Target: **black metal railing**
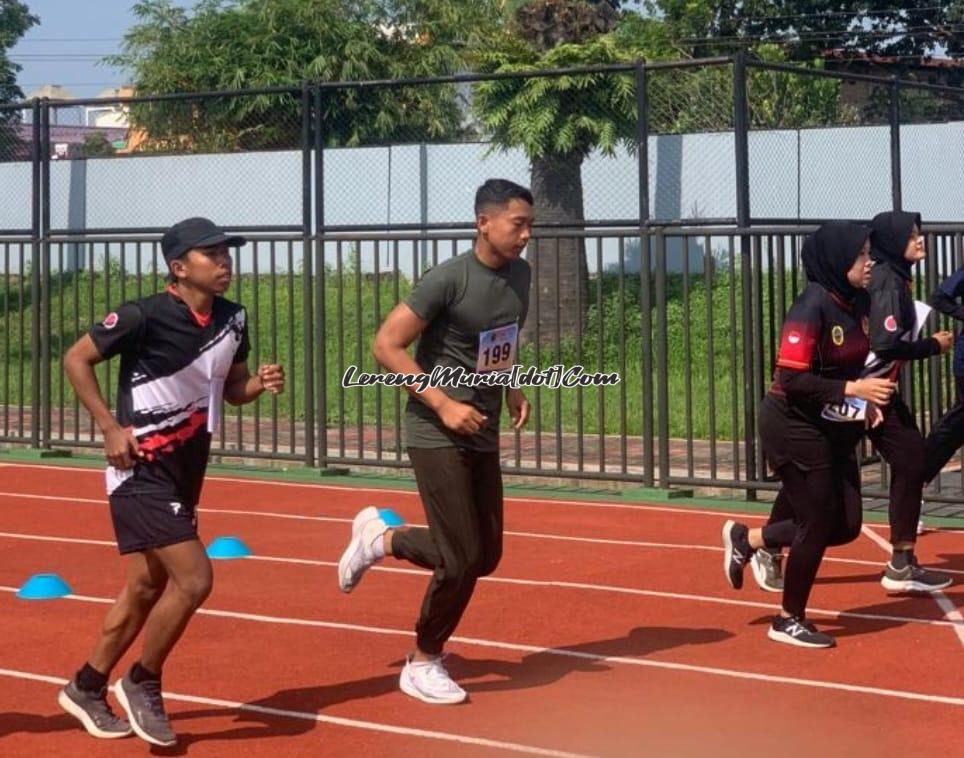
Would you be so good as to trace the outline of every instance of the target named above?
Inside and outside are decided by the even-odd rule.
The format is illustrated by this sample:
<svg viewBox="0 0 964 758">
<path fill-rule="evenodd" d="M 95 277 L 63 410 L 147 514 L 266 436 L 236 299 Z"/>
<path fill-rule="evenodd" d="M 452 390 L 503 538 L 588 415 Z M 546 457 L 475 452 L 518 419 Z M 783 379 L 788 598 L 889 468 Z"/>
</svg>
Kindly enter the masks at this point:
<svg viewBox="0 0 964 758">
<path fill-rule="evenodd" d="M 821 219 L 806 216 L 807 181 L 826 187 L 830 203 L 854 191 L 844 178 L 834 185 L 806 166 L 806 150 L 815 135 L 843 153 L 863 139 L 851 126 L 888 127 L 879 160 L 886 175 L 873 212 L 897 207 L 922 186 L 906 180 L 907 129 L 960 106 L 964 90 L 750 61 L 738 56 L 676 63 L 643 63 L 521 74 L 469 75 L 398 82 L 323 83 L 261 90 L 82 101 L 128 113 L 132 123 L 122 148 L 84 131 L 84 146 L 61 151 L 58 112 L 78 104 L 45 100 L 0 108 L 0 167 L 23 185 L 22 204 L 0 218 L 0 295 L 3 299 L 0 441 L 40 447 L 97 447 L 100 437 L 64 379 L 59 362 L 68 345 L 119 302 L 159 291 L 165 272 L 157 239 L 167 224 L 186 215 L 208 215 L 250 239 L 237 253 L 231 296 L 250 311 L 253 362 L 278 361 L 288 366 L 288 392 L 228 413 L 213 447 L 218 456 L 303 462 L 309 466 L 406 467 L 401 431 L 405 397 L 381 386 L 344 388 L 341 379 L 350 366 L 376 372 L 369 345 L 379 324 L 429 267 L 471 246 L 474 232 L 468 221 L 472 191 L 492 172 L 525 180 L 534 156 L 494 159 L 484 120 L 456 119 L 442 135 L 413 117 L 387 134 L 351 131 L 343 121 L 348 94 L 410 91 L 418 86 L 448 98 L 456 88 L 507 81 L 520 88 L 539 77 L 623 77 L 634 87 L 635 115 L 625 123 L 616 156 L 581 153 L 583 217 L 545 213 L 526 254 L 535 274 L 520 361 L 538 367 L 575 365 L 621 376 L 618 385 L 553 390 L 532 386 L 533 418 L 521 433 L 502 429 L 505 471 L 522 475 L 745 490 L 749 494 L 775 487 L 756 436 L 756 407 L 767 389 L 783 315 L 805 283 L 798 257 L 803 238 Z M 832 109 L 798 114 L 792 102 L 775 109 L 771 97 L 815 80 L 871 84 L 883 104 L 867 115 Z M 905 371 L 904 388 L 923 431 L 955 400 L 949 357 L 917 363 Z M 926 223 L 930 256 L 919 272 L 916 295 L 924 300 L 939 282 L 962 264 L 963 223 Z M 786 159 L 793 168 L 776 203 L 755 174 Z M 691 184 L 683 176 L 683 142 L 695 137 L 707 143 Z M 964 474 L 938 483 L 928 496 L 964 502 Z M 697 197 L 712 210 L 692 212 L 682 197 L 704 185 L 724 198 Z M 866 450 L 868 491 L 886 482 L 886 471 Z M 115 392 L 116 368 L 110 361 L 97 369 L 106 395 Z M 954 194 L 957 177 L 947 175 L 941 193 Z M 578 91 L 560 109 L 579 108 Z M 771 207 L 796 210 L 769 217 Z"/>
</svg>

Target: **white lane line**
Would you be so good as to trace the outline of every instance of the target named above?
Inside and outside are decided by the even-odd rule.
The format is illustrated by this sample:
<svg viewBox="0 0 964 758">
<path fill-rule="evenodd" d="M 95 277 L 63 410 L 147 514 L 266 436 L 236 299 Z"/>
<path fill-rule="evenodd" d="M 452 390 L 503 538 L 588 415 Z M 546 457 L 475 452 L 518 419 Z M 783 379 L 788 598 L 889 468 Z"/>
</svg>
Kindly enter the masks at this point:
<svg viewBox="0 0 964 758">
<path fill-rule="evenodd" d="M 747 680 L 864 694 L 904 700 L 920 701 L 964 707 L 964 697 L 958 697 L 881 688 L 830 681 L 771 675 L 739 670 L 703 666 L 659 660 L 618 656 L 608 656 L 563 648 L 549 648 L 453 635 L 451 642 L 471 646 L 594 661 L 600 663 L 618 664 Z M 414 635 L 413 631 L 308 619 L 260 615 L 202 608 L 198 614 L 255 622 L 359 632 L 412 639 Z M 111 605 L 115 599 L 70 594 L 65 599 L 83 602 Z M 15 592 L 16 588 L 0 585 L 0 592 Z"/>
<path fill-rule="evenodd" d="M 943 613 L 945 619 L 953 623 L 953 630 L 962 646 L 964 646 L 964 617 L 943 591 L 928 593 Z M 863 526 L 861 532 L 889 555 L 893 552 L 892 545 L 881 536 Z"/>
<path fill-rule="evenodd" d="M 513 496 L 510 492 L 505 498 L 507 502 L 549 505 L 562 505 L 572 507 L 664 512 L 685 515 L 704 515 L 718 517 L 735 517 L 750 520 L 766 520 L 769 514 L 757 512 L 739 512 L 724 508 L 718 510 L 663 506 L 646 503 L 627 503 Z M 417 499 L 418 493 L 412 490 L 401 489 L 290 482 L 252 478 L 231 477 L 220 475 L 207 475 L 206 480 L 276 488 L 289 488 L 377 495 L 383 494 L 409 496 Z M 16 468 L 50 470 L 64 470 L 81 473 L 94 474 L 103 478 L 103 470 L 88 467 L 0 462 L 0 468 Z M 887 524 L 865 524 L 869 529 L 887 529 Z M 931 531 L 960 532 L 964 529 L 942 528 Z"/>
<path fill-rule="evenodd" d="M 578 536 L 505 530 L 503 534 L 514 537 L 593 544 L 612 545 L 659 549 L 701 550 L 721 552 L 721 547 L 675 543 L 654 542 L 634 540 L 623 540 Z M 351 518 L 320 516 L 313 516 L 265 511 L 209 507 L 200 507 L 198 512 L 205 513 L 270 518 L 285 520 L 347 524 L 352 522 Z M 47 495 L 34 495 L 27 493 L 0 492 L 0 498 L 5 497 L 19 499 L 88 504 L 107 506 L 107 500 Z M 856 562 L 852 559 L 839 559 L 830 557 L 824 559 L 829 561 Z M 874 562 L 864 561 L 861 565 L 878 566 Z M 413 521 L 410 526 L 419 527 L 424 525 Z M 950 572 L 964 574 L 964 570 Z"/>
<path fill-rule="evenodd" d="M 165 691 L 162 696 L 168 700 L 217 707 L 232 710 L 253 712 L 277 717 L 326 723 L 350 728 L 465 744 L 514 752 L 560 758 L 588 758 L 583 754 L 574 753 L 479 737 L 400 726 L 390 724 L 331 716 L 315 713 L 282 709 L 207 697 L 169 692 Z M 0 667 L 0 676 L 64 686 L 67 679 Z"/>
<path fill-rule="evenodd" d="M 514 503 L 524 503 L 548 505 L 561 505 L 572 507 L 600 508 L 650 511 L 715 516 L 728 515 L 749 519 L 766 519 L 767 515 L 763 513 L 741 513 L 728 510 L 697 509 L 682 507 L 657 506 L 645 503 L 623 503 L 604 501 L 588 501 L 564 499 L 524 497 L 515 496 L 506 494 L 506 501 Z M 402 495 L 418 499 L 418 493 L 413 490 L 320 484 L 296 482 L 287 482 L 249 478 L 231 477 L 219 475 L 208 475 L 205 480 L 240 483 L 247 485 L 303 489 L 376 495 Z M 72 466 L 13 463 L 0 463 L 0 468 L 15 468 L 71 471 L 96 474 L 102 479 L 103 470 Z"/>
<path fill-rule="evenodd" d="M 480 578 L 481 582 L 499 584 L 556 588 L 637 596 L 689 602 L 696 602 L 747 608 L 757 608 L 773 611 L 779 610 L 780 604 L 740 600 L 713 596 L 652 590 L 612 585 L 606 585 L 558 580 L 542 580 L 491 576 Z M 938 626 L 958 625 L 956 620 L 926 619 L 915 617 L 875 614 L 813 608 L 807 608 L 808 613 L 825 616 L 834 619 L 845 618 Z M 115 543 L 109 541 L 4 532 L 0 532 L 0 539 L 15 539 L 88 545 L 115 548 Z M 272 556 L 251 555 L 246 560 L 269 562 L 283 564 L 335 567 L 338 563 L 330 561 Z M 423 570 L 380 566 L 376 566 L 371 570 L 385 573 L 427 576 L 429 572 Z M 959 623 L 964 628 L 964 619 Z"/>
</svg>

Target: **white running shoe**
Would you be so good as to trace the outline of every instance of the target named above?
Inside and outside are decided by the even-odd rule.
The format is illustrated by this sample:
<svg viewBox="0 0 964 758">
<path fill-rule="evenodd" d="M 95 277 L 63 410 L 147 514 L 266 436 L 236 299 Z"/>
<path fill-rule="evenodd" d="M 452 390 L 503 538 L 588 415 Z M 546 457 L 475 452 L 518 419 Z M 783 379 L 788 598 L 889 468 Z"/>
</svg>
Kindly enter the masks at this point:
<svg viewBox="0 0 964 758">
<path fill-rule="evenodd" d="M 359 582 L 367 569 L 377 562 L 372 546 L 375 540 L 389 529 L 379 515 L 378 509 L 373 506 L 369 506 L 359 512 L 353 520 L 351 541 L 341 557 L 338 566 L 338 578 L 339 588 L 346 593 L 350 593 Z"/>
<path fill-rule="evenodd" d="M 405 694 L 431 704 L 456 704 L 467 700 L 467 693 L 450 676 L 442 662 L 443 656 L 439 655 L 426 662 L 415 661 L 409 656 L 400 675 L 400 688 Z"/>
<path fill-rule="evenodd" d="M 765 591 L 777 593 L 782 592 L 784 588 L 784 581 L 782 571 L 782 565 L 783 555 L 779 552 L 772 553 L 765 548 L 754 551 L 750 562 L 754 577 L 759 587 Z"/>
<path fill-rule="evenodd" d="M 916 533 L 919 536 L 925 533 L 926 529 L 923 519 L 921 518 L 918 522 Z"/>
</svg>

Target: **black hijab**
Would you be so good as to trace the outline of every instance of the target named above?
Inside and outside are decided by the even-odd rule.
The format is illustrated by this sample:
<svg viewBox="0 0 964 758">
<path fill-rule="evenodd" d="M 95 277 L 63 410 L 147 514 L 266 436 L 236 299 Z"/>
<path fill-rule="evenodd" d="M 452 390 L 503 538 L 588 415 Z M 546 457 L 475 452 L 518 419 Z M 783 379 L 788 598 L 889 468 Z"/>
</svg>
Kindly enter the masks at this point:
<svg viewBox="0 0 964 758">
<path fill-rule="evenodd" d="M 921 229 L 921 214 L 899 211 L 881 213 L 874 217 L 871 223 L 871 236 L 872 256 L 875 261 L 887 263 L 904 278 L 908 280 L 912 279 L 911 271 L 913 264 L 903 257 L 915 223 Z"/>
<path fill-rule="evenodd" d="M 862 291 L 852 286 L 847 278 L 847 273 L 854 264 L 870 232 L 865 226 L 849 222 L 831 221 L 825 223 L 806 239 L 802 249 L 802 260 L 808 280 L 819 284 L 832 293 L 849 302 L 853 302 Z"/>
</svg>

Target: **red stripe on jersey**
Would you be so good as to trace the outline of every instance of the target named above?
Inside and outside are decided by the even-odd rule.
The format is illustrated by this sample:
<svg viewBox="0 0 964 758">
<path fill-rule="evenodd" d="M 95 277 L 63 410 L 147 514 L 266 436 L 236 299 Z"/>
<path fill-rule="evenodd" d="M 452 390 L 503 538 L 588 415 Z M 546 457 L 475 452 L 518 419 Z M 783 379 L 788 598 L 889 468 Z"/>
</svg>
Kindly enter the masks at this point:
<svg viewBox="0 0 964 758">
<path fill-rule="evenodd" d="M 193 412 L 186 422 L 170 433 L 158 432 L 151 434 L 139 442 L 139 448 L 149 455 L 158 452 L 171 452 L 176 448 L 193 437 L 202 427 L 206 427 L 208 411 L 204 409 Z"/>
<path fill-rule="evenodd" d="M 781 341 L 776 363 L 778 367 L 801 370 L 807 370 L 811 368 L 817 342 L 816 328 L 812 323 L 788 322 L 784 324 L 781 336 Z"/>
</svg>

